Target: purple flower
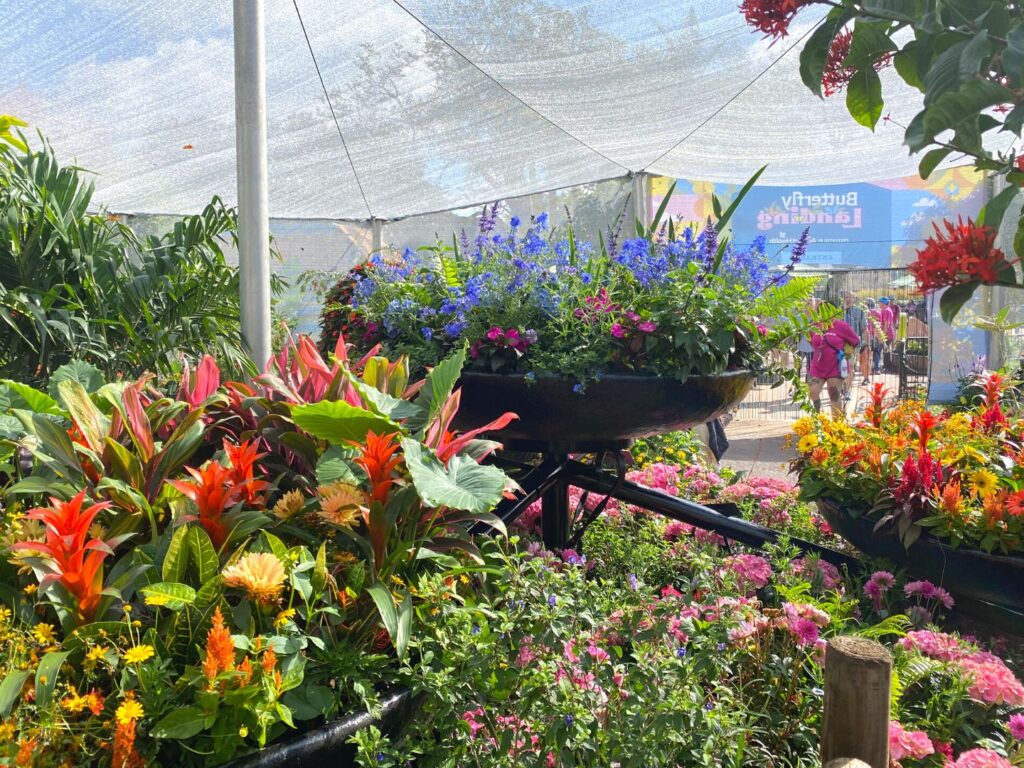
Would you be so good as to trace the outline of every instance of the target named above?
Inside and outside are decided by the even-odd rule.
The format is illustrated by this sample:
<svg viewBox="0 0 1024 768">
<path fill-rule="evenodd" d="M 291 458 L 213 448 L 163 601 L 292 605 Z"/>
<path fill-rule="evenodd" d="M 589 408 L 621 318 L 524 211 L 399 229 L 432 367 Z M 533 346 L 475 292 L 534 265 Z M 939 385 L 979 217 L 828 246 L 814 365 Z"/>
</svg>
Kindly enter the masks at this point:
<svg viewBox="0 0 1024 768">
<path fill-rule="evenodd" d="M 636 575 L 631 573 L 628 577 L 628 581 L 630 589 L 634 591 L 638 590 L 638 581 Z"/>
<path fill-rule="evenodd" d="M 619 338 L 623 338 L 625 335 L 625 331 L 623 327 L 620 323 L 614 323 L 611 327 L 610 331 L 612 336 Z"/>
<path fill-rule="evenodd" d="M 432 332 L 431 328 L 427 327 L 421 328 L 421 332 L 424 338 L 428 341 L 432 339 Z"/>
<path fill-rule="evenodd" d="M 486 338 L 491 341 L 494 342 L 501 340 L 504 335 L 504 331 L 500 327 L 494 326 L 489 329 L 486 334 Z"/>
<path fill-rule="evenodd" d="M 548 602 L 549 606 L 554 607 L 556 606 L 557 600 L 556 596 L 555 595 L 551 595 L 548 600 Z"/>
<path fill-rule="evenodd" d="M 637 323 L 637 329 L 645 333 L 653 333 L 657 328 L 657 324 L 652 321 L 647 320 Z"/>
</svg>

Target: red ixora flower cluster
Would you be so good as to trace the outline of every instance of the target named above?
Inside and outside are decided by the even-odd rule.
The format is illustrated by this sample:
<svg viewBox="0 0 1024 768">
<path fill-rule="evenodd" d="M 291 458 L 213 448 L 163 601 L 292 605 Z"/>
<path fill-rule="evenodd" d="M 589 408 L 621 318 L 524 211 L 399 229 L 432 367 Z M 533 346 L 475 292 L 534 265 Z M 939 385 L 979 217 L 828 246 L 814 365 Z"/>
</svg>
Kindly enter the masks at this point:
<svg viewBox="0 0 1024 768">
<path fill-rule="evenodd" d="M 921 291 L 932 291 L 959 284 L 975 282 L 994 284 L 1000 279 L 1002 271 L 1016 263 L 1007 261 L 1003 251 L 994 246 L 996 232 L 992 227 L 977 226 L 970 218 L 965 222 L 960 217 L 955 224 L 948 220 L 943 222 L 945 233 L 935 224 L 935 236 L 927 239 L 923 248 L 918 251 L 916 260 L 908 265 Z"/>
<path fill-rule="evenodd" d="M 853 36 L 853 31 L 848 29 L 841 32 L 834 37 L 831 43 L 823 70 L 822 79 L 823 92 L 827 98 L 843 90 L 850 82 L 856 73 L 856 68 L 848 67 L 844 65 L 845 60 L 849 54 Z M 874 62 L 873 67 L 877 71 L 887 66 L 892 62 L 891 54 L 886 53 Z"/>
<path fill-rule="evenodd" d="M 812 4 L 816 0 L 741 0 L 740 9 L 748 24 L 764 34 L 765 38 L 772 38 L 776 41 L 784 37 L 788 34 L 790 24 L 800 8 Z"/>
</svg>

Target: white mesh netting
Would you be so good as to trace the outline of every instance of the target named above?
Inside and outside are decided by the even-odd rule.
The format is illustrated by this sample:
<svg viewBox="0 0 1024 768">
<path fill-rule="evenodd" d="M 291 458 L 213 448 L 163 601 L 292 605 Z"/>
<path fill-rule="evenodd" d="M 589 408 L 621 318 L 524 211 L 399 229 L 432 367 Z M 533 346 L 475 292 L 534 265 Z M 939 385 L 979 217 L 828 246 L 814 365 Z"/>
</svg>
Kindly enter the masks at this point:
<svg viewBox="0 0 1024 768">
<path fill-rule="evenodd" d="M 901 144 L 902 130 L 887 122 L 874 134 L 851 121 L 840 96 L 821 102 L 798 81 L 798 40 L 816 19 L 810 9 L 788 38 L 772 47 L 746 26 L 734 0 L 348 0 L 296 0 L 331 99 L 328 106 L 292 0 L 267 0 L 267 71 L 271 215 L 276 217 L 390 219 L 643 172 L 737 183 L 767 162 L 766 183 L 833 183 L 912 174 L 917 166 Z M 4 0 L 0 39 L 0 111 L 17 115 L 45 133 L 63 156 L 97 172 L 97 200 L 112 210 L 136 213 L 196 212 L 215 193 L 232 202 L 235 192 L 231 4 L 225 1 Z M 884 72 L 888 113 L 903 124 L 917 111 L 918 95 Z M 338 127 L 347 141 L 351 162 L 343 149 Z"/>
</svg>

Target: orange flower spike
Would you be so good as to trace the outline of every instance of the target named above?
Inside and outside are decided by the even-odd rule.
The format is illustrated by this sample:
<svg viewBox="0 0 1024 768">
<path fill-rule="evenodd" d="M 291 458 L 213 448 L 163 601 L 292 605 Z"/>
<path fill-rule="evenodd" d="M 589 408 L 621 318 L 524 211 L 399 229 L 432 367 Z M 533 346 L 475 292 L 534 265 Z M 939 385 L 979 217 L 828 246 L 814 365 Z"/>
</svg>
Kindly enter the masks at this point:
<svg viewBox="0 0 1024 768">
<path fill-rule="evenodd" d="M 941 487 L 935 486 L 932 491 L 933 496 L 937 499 L 939 510 L 949 514 L 958 514 L 961 512 L 962 502 L 961 483 L 957 480 L 951 480 Z"/>
<path fill-rule="evenodd" d="M 354 461 L 366 472 L 369 479 L 371 500 L 386 503 L 390 488 L 396 482 L 392 475 L 402 460 L 401 456 L 394 456 L 400 447 L 396 440 L 396 433 L 377 436 L 373 431 L 368 431 L 364 444 L 355 441 L 351 443 L 360 451 L 361 456 Z"/>
<path fill-rule="evenodd" d="M 239 445 L 233 445 L 226 438 L 223 442 L 223 449 L 230 462 L 231 481 L 235 484 L 243 487 L 242 493 L 248 505 L 253 506 L 263 503 L 264 499 L 262 493 L 270 487 L 270 482 L 256 478 L 257 462 L 268 454 L 258 452 L 257 440 L 245 441 Z"/>
<path fill-rule="evenodd" d="M 1007 493 L 1003 490 L 1002 492 L 991 494 L 982 498 L 983 511 L 989 528 L 995 527 L 997 524 L 1002 522 L 1007 511 Z"/>
<path fill-rule="evenodd" d="M 249 684 L 252 678 L 253 672 L 253 668 L 248 657 L 245 657 L 236 670 L 241 674 L 238 680 L 238 687 L 241 688 Z"/>
<path fill-rule="evenodd" d="M 136 723 L 133 719 L 125 722 L 117 722 L 113 742 L 111 767 L 116 768 L 144 768 L 145 762 L 135 747 L 136 731 Z"/>
<path fill-rule="evenodd" d="M 211 685 L 213 684 L 220 673 L 230 671 L 234 668 L 234 647 L 230 632 L 225 625 L 219 605 L 215 610 L 212 620 L 212 625 L 207 635 L 206 650 L 206 657 L 202 666 L 204 674 Z"/>
</svg>

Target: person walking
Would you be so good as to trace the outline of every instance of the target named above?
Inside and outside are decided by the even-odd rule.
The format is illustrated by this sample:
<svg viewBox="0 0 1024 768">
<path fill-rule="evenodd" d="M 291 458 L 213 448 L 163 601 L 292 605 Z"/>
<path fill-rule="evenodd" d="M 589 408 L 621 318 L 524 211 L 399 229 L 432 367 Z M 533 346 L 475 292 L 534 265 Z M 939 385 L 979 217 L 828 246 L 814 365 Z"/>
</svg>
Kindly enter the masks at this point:
<svg viewBox="0 0 1024 768">
<path fill-rule="evenodd" d="M 827 387 L 833 418 L 838 419 L 844 415 L 843 398 L 843 378 L 841 362 L 845 356 L 845 346 L 850 345 L 855 348 L 859 346 L 861 339 L 846 321 L 836 318 L 824 332 L 815 333 L 810 340 L 813 351 L 810 366 L 809 392 L 815 410 L 820 411 L 821 390 Z"/>
<path fill-rule="evenodd" d="M 858 336 L 861 343 L 850 351 L 848 374 L 845 381 L 846 396 L 848 400 L 852 390 L 855 374 L 855 362 L 859 366 L 863 386 L 869 383 L 867 372 L 869 352 L 867 342 L 867 317 L 864 309 L 857 305 L 855 294 L 849 291 L 845 294 L 844 320 Z"/>
<path fill-rule="evenodd" d="M 893 366 L 891 351 L 891 347 L 895 337 L 896 326 L 895 321 L 895 316 L 889 297 L 884 296 L 879 299 L 879 322 L 883 332 L 885 351 L 883 361 L 883 365 L 886 370 L 891 370 Z"/>
</svg>

